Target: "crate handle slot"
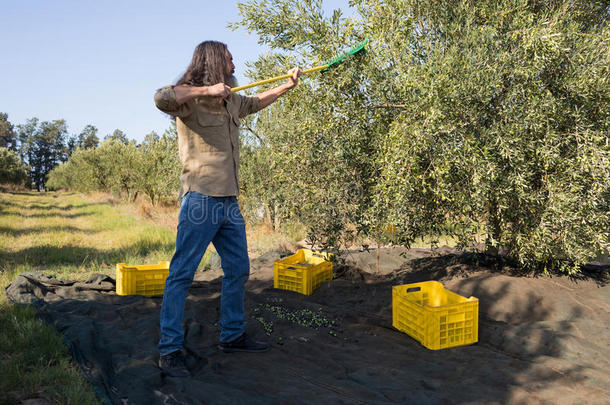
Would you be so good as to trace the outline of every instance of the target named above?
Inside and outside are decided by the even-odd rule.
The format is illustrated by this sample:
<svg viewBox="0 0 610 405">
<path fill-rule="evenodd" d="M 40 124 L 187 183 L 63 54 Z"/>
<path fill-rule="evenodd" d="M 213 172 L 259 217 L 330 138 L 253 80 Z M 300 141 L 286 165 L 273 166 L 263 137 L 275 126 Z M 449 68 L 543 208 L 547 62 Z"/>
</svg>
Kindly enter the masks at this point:
<svg viewBox="0 0 610 405">
<path fill-rule="evenodd" d="M 324 258 L 324 255 L 317 253 L 312 253 L 312 257 L 313 256 L 321 258 Z"/>
<path fill-rule="evenodd" d="M 421 287 L 412 287 L 407 289 L 407 293 L 416 292 L 421 291 Z"/>
</svg>

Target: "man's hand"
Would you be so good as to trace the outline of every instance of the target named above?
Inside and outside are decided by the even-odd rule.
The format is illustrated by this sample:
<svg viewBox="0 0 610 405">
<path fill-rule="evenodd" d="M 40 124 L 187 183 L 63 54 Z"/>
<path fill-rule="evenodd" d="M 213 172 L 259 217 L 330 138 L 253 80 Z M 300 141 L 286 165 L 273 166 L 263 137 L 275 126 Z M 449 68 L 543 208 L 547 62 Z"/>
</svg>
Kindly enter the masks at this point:
<svg viewBox="0 0 610 405">
<path fill-rule="evenodd" d="M 290 77 L 286 83 L 286 87 L 287 89 L 291 89 L 295 87 L 298 83 L 300 75 L 302 74 L 302 70 L 300 68 L 296 67 L 292 69 L 287 73 L 292 73 L 292 77 Z"/>
<path fill-rule="evenodd" d="M 231 95 L 231 88 L 225 84 L 223 83 L 219 83 L 212 86 L 207 87 L 207 93 L 206 95 L 214 97 L 225 98 Z"/>
<path fill-rule="evenodd" d="M 279 86 L 261 93 L 256 96 L 259 100 L 259 110 L 264 108 L 271 104 L 279 97 L 297 85 L 299 80 L 299 76 L 302 74 L 302 70 L 298 66 L 289 71 L 292 75 L 287 82 Z"/>
</svg>

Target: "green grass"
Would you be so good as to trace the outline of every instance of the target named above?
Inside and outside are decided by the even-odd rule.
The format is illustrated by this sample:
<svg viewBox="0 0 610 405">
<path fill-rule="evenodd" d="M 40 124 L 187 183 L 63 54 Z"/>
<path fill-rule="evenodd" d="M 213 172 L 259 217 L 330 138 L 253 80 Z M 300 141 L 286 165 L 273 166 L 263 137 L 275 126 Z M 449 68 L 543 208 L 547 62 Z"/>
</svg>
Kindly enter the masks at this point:
<svg viewBox="0 0 610 405">
<path fill-rule="evenodd" d="M 70 352 L 64 344 L 61 337 L 54 329 L 35 318 L 33 308 L 13 306 L 2 303 L 0 307 L 0 323 L 2 331 L 0 337 L 0 403 L 19 403 L 25 399 L 34 398 L 42 398 L 59 403 L 84 404 L 100 403 L 96 398 L 93 391 L 72 360 Z"/>
<path fill-rule="evenodd" d="M 132 264 L 154 263 L 170 259 L 175 247 L 175 234 L 171 229 L 138 218 L 108 204 L 92 202 L 77 193 L 31 193 L 0 193 L 0 287 L 2 291 L 20 273 L 33 271 L 55 276 L 60 279 L 85 280 L 95 273 L 103 273 L 115 277 L 115 264 L 121 262 Z M 54 328 L 37 319 L 32 308 L 16 306 L 9 302 L 4 294 L 0 294 L 0 403 L 18 403 L 29 398 L 42 398 L 62 404 L 77 404 L 98 403 L 90 386 L 72 361 L 71 355 Z"/>
</svg>

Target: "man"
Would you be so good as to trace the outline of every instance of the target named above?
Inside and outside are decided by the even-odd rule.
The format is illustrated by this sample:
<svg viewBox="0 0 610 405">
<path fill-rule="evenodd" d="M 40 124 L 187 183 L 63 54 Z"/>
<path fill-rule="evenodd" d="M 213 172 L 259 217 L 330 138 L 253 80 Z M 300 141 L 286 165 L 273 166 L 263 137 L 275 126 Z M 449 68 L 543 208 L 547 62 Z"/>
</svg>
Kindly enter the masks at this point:
<svg viewBox="0 0 610 405">
<path fill-rule="evenodd" d="M 155 103 L 160 110 L 175 117 L 178 135 L 179 153 L 183 166 L 181 177 L 181 204 L 175 253 L 171 260 L 169 275 L 166 282 L 160 318 L 161 338 L 158 347 L 160 354 L 160 367 L 167 375 L 179 377 L 189 376 L 181 349 L 184 338 L 182 323 L 186 298 L 196 270 L 209 243 L 213 243 L 221 259 L 224 274 L 221 295 L 220 349 L 226 352 L 262 352 L 269 349 L 269 344 L 254 341 L 245 334 L 244 307 L 244 285 L 249 276 L 249 262 L 244 221 L 237 204 L 239 157 L 239 118 L 256 112 L 268 106 L 284 93 L 297 85 L 301 70 L 297 68 L 291 69 L 292 77 L 284 84 L 253 97 L 248 97 L 231 93 L 229 85 L 235 83 L 232 56 L 225 44 L 214 41 L 204 41 L 196 47 L 191 63 L 176 85 L 163 87 L 155 95 Z"/>
</svg>

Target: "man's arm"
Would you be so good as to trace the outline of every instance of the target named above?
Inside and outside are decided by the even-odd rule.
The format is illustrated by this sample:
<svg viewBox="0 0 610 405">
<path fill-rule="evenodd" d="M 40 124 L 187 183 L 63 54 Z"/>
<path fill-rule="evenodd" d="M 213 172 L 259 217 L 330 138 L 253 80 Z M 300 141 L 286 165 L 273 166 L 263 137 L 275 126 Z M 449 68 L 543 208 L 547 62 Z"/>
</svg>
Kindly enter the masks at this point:
<svg viewBox="0 0 610 405">
<path fill-rule="evenodd" d="M 259 101 L 259 110 L 263 109 L 271 104 L 279 97 L 286 92 L 293 88 L 298 84 L 299 77 L 303 71 L 299 68 L 292 68 L 292 77 L 284 84 L 264 92 L 256 95 Z"/>
<path fill-rule="evenodd" d="M 230 87 L 223 83 L 219 83 L 211 86 L 175 86 L 173 87 L 176 97 L 176 102 L 180 105 L 194 98 L 207 96 L 224 98 L 228 97 L 231 93 Z"/>
<path fill-rule="evenodd" d="M 166 86 L 158 90 L 155 94 L 154 98 L 156 106 L 162 111 L 174 117 L 179 117 L 183 118 L 189 115 L 193 112 L 191 104 L 187 101 L 203 96 L 224 98 L 230 95 L 230 88 L 222 83 L 211 86 L 206 86 L 198 87 L 177 85 L 179 86 Z"/>
</svg>

